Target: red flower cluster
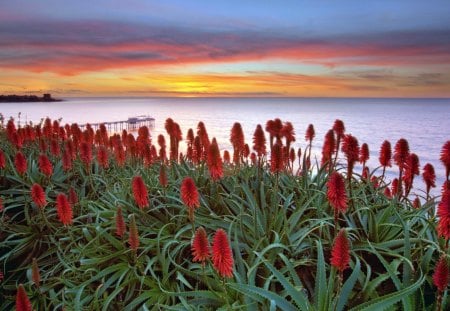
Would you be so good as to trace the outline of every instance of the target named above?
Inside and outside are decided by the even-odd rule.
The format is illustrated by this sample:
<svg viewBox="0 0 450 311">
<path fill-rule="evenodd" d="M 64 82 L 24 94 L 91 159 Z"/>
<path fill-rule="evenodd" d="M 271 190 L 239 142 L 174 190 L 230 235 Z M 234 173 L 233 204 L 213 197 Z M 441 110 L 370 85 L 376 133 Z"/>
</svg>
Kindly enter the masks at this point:
<svg viewBox="0 0 450 311">
<path fill-rule="evenodd" d="M 441 151 L 440 158 L 441 162 L 444 164 L 446 171 L 446 176 L 447 180 L 449 180 L 450 174 L 450 141 L 447 141 L 443 146 Z"/>
<path fill-rule="evenodd" d="M 347 178 L 351 180 L 354 165 L 359 158 L 359 146 L 358 142 L 356 138 L 350 134 L 344 136 L 343 144 L 342 146 L 342 150 L 347 160 Z"/>
<path fill-rule="evenodd" d="M 234 263 L 231 249 L 229 244 L 228 239 L 226 232 L 222 229 L 217 229 L 213 239 L 212 248 L 212 261 L 214 267 L 221 277 L 226 277 L 231 278 L 233 274 L 233 267 Z"/>
<path fill-rule="evenodd" d="M 243 130 L 241 124 L 237 122 L 233 124 L 233 125 L 230 136 L 230 141 L 233 147 L 234 152 L 233 153 L 233 160 L 234 164 L 238 165 L 241 163 L 244 151 L 244 148 L 245 142 Z"/>
<path fill-rule="evenodd" d="M 22 284 L 19 284 L 17 291 L 16 298 L 16 311 L 31 311 L 32 309 L 31 303 L 24 288 Z"/>
<path fill-rule="evenodd" d="M 15 156 L 14 162 L 16 169 L 17 172 L 21 175 L 25 174 L 25 173 L 27 170 L 27 161 L 25 157 L 22 153 L 23 152 L 17 152 L 17 153 Z"/>
<path fill-rule="evenodd" d="M 322 156 L 321 165 L 324 165 L 330 162 L 331 162 L 336 146 L 336 141 L 335 137 L 334 132 L 333 130 L 329 130 L 326 134 L 325 136 L 324 143 L 322 149 Z"/>
<path fill-rule="evenodd" d="M 270 163 L 271 165 L 271 172 L 274 173 L 278 173 L 283 171 L 284 167 L 284 160 L 283 151 L 282 147 L 280 143 L 275 143 L 272 148 Z"/>
<path fill-rule="evenodd" d="M 124 236 L 126 229 L 125 221 L 124 220 L 121 207 L 119 206 L 117 209 L 115 219 L 115 223 L 116 235 L 122 238 Z"/>
<path fill-rule="evenodd" d="M 391 145 L 389 141 L 385 140 L 382 144 L 380 151 L 379 160 L 379 161 L 381 165 L 385 170 L 385 167 L 391 167 L 391 162 L 392 154 Z"/>
<path fill-rule="evenodd" d="M 134 199 L 137 205 L 140 209 L 142 209 L 149 206 L 148 195 L 147 188 L 141 176 L 135 176 L 132 180 L 132 189 L 134 197 Z"/>
<path fill-rule="evenodd" d="M 345 270 L 349 266 L 350 258 L 350 247 L 349 243 L 345 229 L 341 229 L 338 234 L 334 242 L 331 254 L 331 265 L 341 272 Z"/>
<path fill-rule="evenodd" d="M 222 160 L 220 155 L 220 151 L 216 140 L 214 137 L 209 147 L 207 159 L 207 163 L 209 172 L 211 177 L 213 180 L 217 180 L 223 177 L 223 165 Z"/>
<path fill-rule="evenodd" d="M 194 210 L 200 206 L 199 198 L 199 194 L 196 186 L 194 180 L 190 177 L 185 177 L 182 182 L 180 188 L 181 198 L 184 204 L 188 207 L 189 217 L 190 221 L 194 221 Z"/>
<path fill-rule="evenodd" d="M 43 189 L 39 184 L 36 183 L 32 185 L 31 192 L 31 196 L 33 201 L 36 205 L 37 206 L 42 209 L 42 208 L 46 206 L 47 203 L 45 193 Z"/>
<path fill-rule="evenodd" d="M 40 283 L 40 274 L 39 269 L 36 258 L 33 258 L 32 261 L 32 280 L 36 287 L 39 287 Z"/>
<path fill-rule="evenodd" d="M 0 169 L 4 169 L 6 165 L 6 161 L 5 156 L 2 150 L 0 148 Z"/>
<path fill-rule="evenodd" d="M 306 141 L 312 142 L 312 140 L 313 140 L 315 136 L 315 132 L 313 124 L 309 124 L 306 131 L 305 138 Z"/>
<path fill-rule="evenodd" d="M 337 172 L 333 172 L 330 176 L 327 185 L 327 198 L 332 208 L 338 211 L 345 212 L 347 208 L 347 197 L 344 178 Z"/>
<path fill-rule="evenodd" d="M 266 140 L 262 126 L 258 124 L 253 135 L 253 148 L 255 151 L 258 157 L 262 157 L 262 156 L 266 155 Z"/>
<path fill-rule="evenodd" d="M 211 254 L 211 250 L 205 229 L 201 227 L 196 230 L 191 246 L 191 249 L 193 257 L 193 261 L 196 262 L 200 262 L 204 265 L 206 261 L 210 258 Z"/>
<path fill-rule="evenodd" d="M 405 164 L 408 156 L 409 154 L 409 145 L 407 140 L 403 138 L 402 138 L 397 141 L 397 142 L 394 149 L 394 160 L 401 170 L 403 170 Z"/>
<path fill-rule="evenodd" d="M 68 225 L 72 223 L 73 221 L 73 216 L 72 209 L 69 203 L 67 196 L 65 194 L 59 193 L 56 199 L 57 206 L 56 204 L 57 210 L 58 218 L 64 225 Z"/>
<path fill-rule="evenodd" d="M 129 241 L 128 239 L 129 245 L 131 250 L 136 253 L 138 249 L 140 243 L 139 240 L 139 235 L 135 219 L 134 215 L 131 215 L 131 217 L 129 229 Z"/>
<path fill-rule="evenodd" d="M 108 152 L 105 146 L 100 146 L 97 152 L 97 160 L 100 166 L 104 168 L 107 168 L 109 165 L 108 156 Z"/>
<path fill-rule="evenodd" d="M 168 179 L 166 171 L 166 168 L 164 163 L 161 163 L 159 173 L 159 182 L 162 187 L 167 187 L 168 183 Z"/>
<path fill-rule="evenodd" d="M 437 287 L 438 291 L 443 292 L 447 287 L 450 280 L 449 265 L 445 254 L 440 257 L 440 258 L 437 264 L 436 265 L 434 273 L 432 279 L 433 277 L 433 282 L 436 287 Z"/>
<path fill-rule="evenodd" d="M 449 240 L 450 238 L 450 190 L 446 188 L 443 192 L 442 196 L 441 201 L 438 206 L 437 215 L 439 219 L 437 230 L 438 234 L 443 237 L 447 240 Z"/>
<path fill-rule="evenodd" d="M 53 172 L 53 168 L 52 164 L 48 158 L 45 154 L 41 154 L 39 157 L 38 162 L 40 171 L 45 175 L 48 177 L 50 177 L 51 176 Z"/>
<path fill-rule="evenodd" d="M 430 190 L 430 189 L 436 187 L 435 180 L 436 182 L 436 177 L 434 168 L 432 164 L 428 163 L 423 167 L 423 172 L 422 176 L 424 181 L 426 185 L 426 191 L 428 197 Z"/>
</svg>

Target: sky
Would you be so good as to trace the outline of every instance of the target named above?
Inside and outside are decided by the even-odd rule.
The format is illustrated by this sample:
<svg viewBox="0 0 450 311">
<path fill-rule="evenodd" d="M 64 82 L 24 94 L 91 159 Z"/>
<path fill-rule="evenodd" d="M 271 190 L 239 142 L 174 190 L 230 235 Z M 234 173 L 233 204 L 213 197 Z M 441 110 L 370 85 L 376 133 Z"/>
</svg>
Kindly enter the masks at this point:
<svg viewBox="0 0 450 311">
<path fill-rule="evenodd" d="M 364 1 L 331 0 L 299 1 L 243 0 L 209 1 L 168 0 L 164 1 L 126 0 L 67 1 L 53 0 L 0 0 L 0 94 L 38 94 L 49 92 L 56 96 L 162 96 L 299 97 L 450 97 L 450 0 Z"/>
</svg>

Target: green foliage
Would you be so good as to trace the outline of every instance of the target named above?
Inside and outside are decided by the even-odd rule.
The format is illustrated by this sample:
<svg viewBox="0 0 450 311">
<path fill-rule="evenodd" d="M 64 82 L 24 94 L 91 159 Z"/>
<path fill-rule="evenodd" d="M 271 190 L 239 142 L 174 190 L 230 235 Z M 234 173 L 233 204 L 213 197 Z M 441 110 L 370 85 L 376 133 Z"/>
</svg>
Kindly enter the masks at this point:
<svg viewBox="0 0 450 311">
<path fill-rule="evenodd" d="M 408 200 L 389 199 L 382 195 L 384 184 L 377 190 L 371 183 L 352 179 L 352 206 L 341 216 L 339 226 L 347 228 L 351 245 L 351 261 L 340 285 L 337 273 L 329 264 L 335 231 L 333 213 L 326 199 L 327 170 L 315 167 L 299 176 L 288 173 L 271 174 L 267 168 L 243 164 L 239 169 L 225 165 L 225 177 L 216 182 L 211 180 L 204 164 L 195 165 L 188 161 L 169 164 L 167 171 L 169 184 L 162 188 L 158 180 L 160 162 L 145 166 L 140 159 L 129 157 L 123 167 L 111 160 L 107 169 L 102 168 L 94 161 L 88 168 L 77 158 L 69 172 L 63 170 L 61 159 L 53 158 L 54 174 L 48 179 L 40 173 L 35 160 L 39 154 L 37 142 L 23 147 L 29 166 L 27 173 L 22 177 L 15 172 L 13 160 L 15 150 L 0 130 L 2 147 L 7 159 L 6 169 L 0 171 L 0 193 L 5 209 L 0 215 L 0 268 L 5 276 L 0 285 L 0 309 L 13 309 L 17 285 L 23 282 L 35 310 L 51 310 L 63 307 L 67 310 L 221 310 L 390 310 L 394 309 L 415 310 L 433 307 L 436 293 L 431 279 L 432 269 L 442 247 L 435 231 L 435 219 L 429 216 L 435 208 L 434 199 L 414 210 Z M 205 265 L 192 262 L 191 245 L 193 229 L 204 226 L 210 241 L 217 228 L 223 228 L 228 234 L 234 258 L 234 278 L 222 280 L 209 262 Z M 189 223 L 187 210 L 180 197 L 180 183 L 186 175 L 193 177 L 200 194 L 200 208 L 196 210 L 194 224 Z M 136 253 L 128 248 L 128 230 L 123 237 L 116 235 L 115 218 L 117 206 L 121 206 L 128 229 L 130 215 L 135 215 L 141 245 Z M 70 187 L 74 188 L 79 200 L 73 207 L 74 223 L 64 227 L 58 220 L 55 203 L 57 194 L 68 193 Z M 150 207 L 142 210 L 134 204 L 130 179 L 141 174 L 149 191 Z M 41 211 L 33 202 L 30 195 L 31 185 L 37 182 L 45 189 L 48 205 Z M 41 277 L 41 287 L 36 287 L 30 278 L 32 258 L 37 259 Z"/>
</svg>

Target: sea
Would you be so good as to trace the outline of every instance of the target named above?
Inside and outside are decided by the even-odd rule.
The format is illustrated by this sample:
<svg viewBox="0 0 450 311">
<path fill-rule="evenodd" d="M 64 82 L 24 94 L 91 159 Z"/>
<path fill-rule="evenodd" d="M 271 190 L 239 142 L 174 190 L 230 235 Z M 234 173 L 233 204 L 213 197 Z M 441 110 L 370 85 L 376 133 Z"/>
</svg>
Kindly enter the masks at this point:
<svg viewBox="0 0 450 311">
<path fill-rule="evenodd" d="M 450 139 L 450 99 L 400 98 L 134 98 L 117 97 L 113 98 L 65 98 L 60 102 L 18 103 L 0 103 L 0 111 L 6 119 L 14 118 L 17 124 L 24 124 L 29 122 L 38 123 L 44 118 L 60 119 L 62 123 L 74 123 L 83 124 L 125 120 L 129 117 L 141 115 L 149 115 L 155 118 L 155 126 L 151 132 L 154 139 L 160 134 L 167 135 L 164 125 L 166 119 L 171 118 L 179 124 L 185 138 L 188 128 L 196 130 L 199 120 L 204 122 L 210 138 L 216 137 L 221 150 L 232 149 L 229 139 L 231 128 L 235 122 L 240 122 L 244 131 L 246 142 L 252 147 L 252 135 L 258 123 L 264 127 L 267 120 L 279 118 L 283 121 L 289 121 L 295 126 L 296 140 L 293 146 L 304 150 L 306 146 L 305 133 L 309 123 L 314 125 L 316 136 L 313 142 L 313 156 L 320 162 L 322 145 L 326 132 L 332 127 L 335 120 L 340 119 L 345 123 L 346 132 L 356 137 L 360 144 L 365 143 L 369 144 L 370 156 L 368 166 L 372 170 L 379 166 L 378 158 L 380 146 L 384 140 L 389 140 L 393 147 L 398 139 L 403 138 L 408 139 L 410 150 L 419 156 L 421 169 L 427 162 L 434 165 L 437 177 L 437 188 L 432 192 L 437 196 L 445 177 L 445 169 L 439 159 L 443 144 Z M 424 184 L 421 177 L 415 179 L 415 187 L 418 195 L 423 195 Z M 398 168 L 394 165 L 388 172 L 388 177 L 393 178 L 398 174 Z M 181 150 L 186 147 L 182 141 Z"/>
</svg>

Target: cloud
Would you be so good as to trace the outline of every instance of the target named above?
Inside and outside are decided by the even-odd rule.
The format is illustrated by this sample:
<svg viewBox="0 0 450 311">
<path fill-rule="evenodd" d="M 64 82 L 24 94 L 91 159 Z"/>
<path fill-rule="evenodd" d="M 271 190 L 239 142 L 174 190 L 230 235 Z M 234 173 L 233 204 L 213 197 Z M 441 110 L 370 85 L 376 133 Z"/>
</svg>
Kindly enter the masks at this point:
<svg viewBox="0 0 450 311">
<path fill-rule="evenodd" d="M 52 72 L 64 75 L 75 75 L 81 73 L 117 68 L 139 67 L 143 66 L 152 67 L 172 65 L 253 61 L 268 59 L 281 59 L 297 62 L 323 65 L 335 68 L 344 65 L 360 66 L 364 65 L 379 66 L 424 66 L 436 64 L 450 65 L 450 29 L 446 29 L 345 35 L 311 38 L 295 32 L 260 31 L 243 29 L 231 31 L 142 24 L 105 21 L 39 21 L 17 22 L 13 20 L 3 22 L 0 28 L 0 68 L 20 69 L 35 72 Z"/>
</svg>

